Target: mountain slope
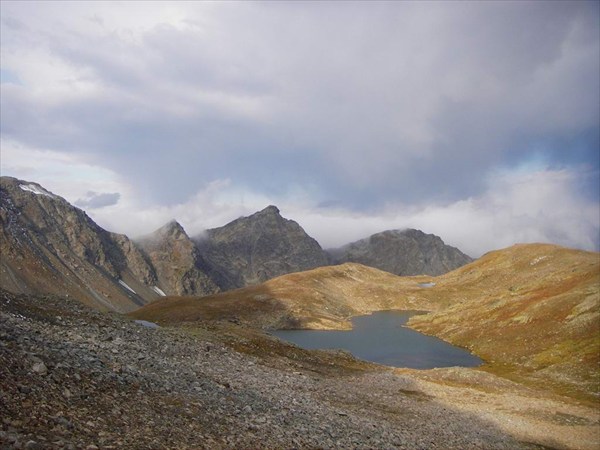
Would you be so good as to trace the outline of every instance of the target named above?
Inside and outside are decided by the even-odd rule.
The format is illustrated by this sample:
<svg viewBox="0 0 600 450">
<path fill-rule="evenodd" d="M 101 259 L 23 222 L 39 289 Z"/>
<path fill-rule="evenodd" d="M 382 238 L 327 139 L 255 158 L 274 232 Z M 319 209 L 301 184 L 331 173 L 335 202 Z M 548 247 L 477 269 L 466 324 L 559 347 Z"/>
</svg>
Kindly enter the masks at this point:
<svg viewBox="0 0 600 450">
<path fill-rule="evenodd" d="M 426 234 L 419 230 L 409 229 L 407 230 L 389 230 L 375 234 L 365 239 L 360 240 L 337 249 L 329 250 L 333 259 L 339 263 L 348 262 L 355 262 L 403 276 L 424 274 L 431 275 L 439 275 L 450 271 L 474 261 L 456 248 L 444 244 L 440 237 L 430 234 Z"/>
<path fill-rule="evenodd" d="M 458 388 L 419 381 L 414 372 L 403 374 L 356 360 L 341 352 L 307 351 L 230 322 L 185 329 L 143 327 L 121 316 L 100 314 L 65 298 L 8 295 L 0 289 L 0 378 L 2 386 L 2 419 L 0 423 L 0 448 L 92 448 L 261 449 L 356 448 L 509 449 L 574 448 L 595 450 L 596 409 L 566 405 L 561 401 L 544 401 L 509 382 L 482 373 L 477 377 L 491 392 L 470 387 Z M 464 411 L 465 400 L 477 396 L 478 411 Z M 577 426 L 561 426 L 554 411 L 571 420 L 577 420 Z"/>
<path fill-rule="evenodd" d="M 165 293 L 169 295 L 206 295 L 218 292 L 219 288 L 201 269 L 204 263 L 196 246 L 186 233 L 180 224 L 175 221 L 171 221 L 153 233 L 136 241 L 146 254 L 155 268 L 158 279 L 158 287 Z"/>
<path fill-rule="evenodd" d="M 0 177 L 0 280 L 3 287 L 14 292 L 35 293 L 53 293 L 72 296 L 89 305 L 106 310 L 130 311 L 159 296 L 149 287 L 156 283 L 156 274 L 148 260 L 126 236 L 108 232 L 100 227 L 81 210 L 69 204 L 66 200 L 49 192 L 39 185 L 9 177 Z"/>
<path fill-rule="evenodd" d="M 307 271 L 284 275 L 260 284 L 201 298 L 189 297 L 163 299 L 131 313 L 133 317 L 170 324 L 208 320 L 233 319 L 268 328 L 312 328 L 316 329 L 349 328 L 348 319 L 353 316 L 386 309 L 435 309 L 439 305 L 411 296 L 404 293 L 421 290 L 416 279 L 399 277 L 380 270 L 354 263 L 321 267 Z"/>
<path fill-rule="evenodd" d="M 189 298 L 165 300 L 144 307 L 133 313 L 135 317 L 172 324 L 209 319 L 234 319 L 269 328 L 321 328 L 336 329 L 349 327 L 349 317 L 377 310 L 392 309 L 428 310 L 430 314 L 414 316 L 408 324 L 414 328 L 468 348 L 486 361 L 485 369 L 528 383 L 546 385 L 558 392 L 587 400 L 598 398 L 600 353 L 600 254 L 569 249 L 551 245 L 527 244 L 489 253 L 473 263 L 439 277 L 398 277 L 382 271 L 351 263 L 282 276 L 260 285 L 199 299 Z"/>
<path fill-rule="evenodd" d="M 418 330 L 437 336 L 470 349 L 488 362 L 490 367 L 501 373 L 516 374 L 532 382 L 549 385 L 570 395 L 600 395 L 600 375 L 598 371 L 600 364 L 600 254 L 544 244 L 526 244 L 488 253 L 474 263 L 436 279 L 436 285 L 427 290 L 428 300 L 451 305 L 432 314 L 413 317 L 409 323 Z"/>
<path fill-rule="evenodd" d="M 276 206 L 270 206 L 248 217 L 242 217 L 222 227 L 208 230 L 205 234 L 194 239 L 207 265 L 206 270 L 214 281 L 224 290 L 254 285 L 280 275 L 309 269 L 329 264 L 328 257 L 317 242 L 307 234 L 296 222 L 282 218 Z"/>
</svg>

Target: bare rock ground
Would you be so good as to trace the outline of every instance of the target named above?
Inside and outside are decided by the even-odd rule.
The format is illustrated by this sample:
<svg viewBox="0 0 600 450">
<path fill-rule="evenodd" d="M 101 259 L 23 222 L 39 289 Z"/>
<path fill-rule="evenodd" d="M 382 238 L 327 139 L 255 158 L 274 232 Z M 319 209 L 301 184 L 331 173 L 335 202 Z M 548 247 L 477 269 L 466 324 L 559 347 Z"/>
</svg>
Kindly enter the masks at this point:
<svg viewBox="0 0 600 450">
<path fill-rule="evenodd" d="M 392 370 L 358 362 L 343 353 L 306 352 L 235 324 L 217 324 L 194 330 L 179 328 L 148 328 L 116 314 L 99 313 L 69 299 L 47 296 L 16 296 L 0 290 L 0 448 L 318 448 L 488 449 L 551 448 L 592 448 L 599 443 L 597 409 L 539 397 L 539 393 L 480 375 L 474 380 L 454 372 Z M 543 425 L 539 433 L 527 433 L 522 430 Z M 511 427 L 511 417 L 523 418 Z M 249 335 L 260 345 L 250 345 Z"/>
</svg>

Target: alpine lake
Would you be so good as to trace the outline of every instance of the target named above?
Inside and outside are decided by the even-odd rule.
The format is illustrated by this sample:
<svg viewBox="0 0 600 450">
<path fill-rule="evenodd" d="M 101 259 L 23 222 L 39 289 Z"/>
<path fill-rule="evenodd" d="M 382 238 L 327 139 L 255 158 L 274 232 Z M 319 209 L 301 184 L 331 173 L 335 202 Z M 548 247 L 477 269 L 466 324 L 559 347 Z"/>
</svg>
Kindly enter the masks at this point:
<svg viewBox="0 0 600 450">
<path fill-rule="evenodd" d="M 357 358 L 388 366 L 421 369 L 426 369 L 457 366 L 470 367 L 481 365 L 483 361 L 463 348 L 459 348 L 437 338 L 420 333 L 407 327 L 406 324 L 411 316 L 421 313 L 417 311 L 381 311 L 368 315 L 352 318 L 352 330 L 343 331 L 317 330 L 275 330 L 270 333 L 281 339 L 295 344 L 305 349 L 339 349 L 348 351 Z"/>
</svg>

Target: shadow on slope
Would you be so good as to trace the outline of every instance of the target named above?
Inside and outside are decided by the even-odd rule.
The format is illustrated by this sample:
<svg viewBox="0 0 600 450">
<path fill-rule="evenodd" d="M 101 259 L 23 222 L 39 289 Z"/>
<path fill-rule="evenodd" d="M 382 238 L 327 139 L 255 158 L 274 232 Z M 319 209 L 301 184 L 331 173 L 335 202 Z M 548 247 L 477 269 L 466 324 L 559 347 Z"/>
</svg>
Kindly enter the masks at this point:
<svg viewBox="0 0 600 450">
<path fill-rule="evenodd" d="M 291 359 L 284 355 L 251 352 L 233 353 L 221 347 L 247 332 L 248 328 L 222 320 L 216 328 L 146 330 L 121 318 L 92 311 L 70 300 L 51 297 L 16 296 L 0 291 L 0 368 L 3 390 L 2 440 L 55 442 L 60 431 L 60 444 L 75 443 L 77 447 L 134 445 L 138 447 L 219 448 L 251 447 L 308 448 L 331 446 L 364 447 L 531 449 L 551 448 L 521 442 L 485 419 L 439 402 L 419 387 L 411 376 L 396 374 L 379 366 L 363 364 L 348 369 L 348 356 L 323 351 L 317 361 L 306 360 L 301 352 Z M 30 372 L 32 353 L 48 368 L 48 377 Z M 273 347 L 291 347 L 270 338 L 256 338 L 271 341 Z M 249 405 L 252 413 L 240 414 Z M 61 411 L 49 418 L 47 411 Z M 330 366 L 329 372 L 323 373 L 322 366 Z M 123 366 L 127 371 L 114 371 Z"/>
</svg>

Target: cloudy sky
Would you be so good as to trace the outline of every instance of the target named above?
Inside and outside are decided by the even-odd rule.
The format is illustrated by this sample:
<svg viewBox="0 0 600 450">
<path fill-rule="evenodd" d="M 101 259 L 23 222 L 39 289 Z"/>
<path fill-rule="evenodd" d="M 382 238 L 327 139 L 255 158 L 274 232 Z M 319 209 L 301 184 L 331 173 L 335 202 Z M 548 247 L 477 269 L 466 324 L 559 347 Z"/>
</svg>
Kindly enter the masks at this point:
<svg viewBox="0 0 600 450">
<path fill-rule="evenodd" d="M 132 2 L 15 2 L 1 1 L 1 174 L 37 182 L 82 208 L 103 227 L 134 236 L 147 233 L 175 217 L 191 235 L 276 203 L 284 216 L 296 220 L 325 247 L 340 245 L 385 229 L 412 227 L 438 235 L 473 256 L 518 242 L 550 242 L 586 249 L 599 249 L 600 15 L 598 2 L 271 2 Z"/>
</svg>

